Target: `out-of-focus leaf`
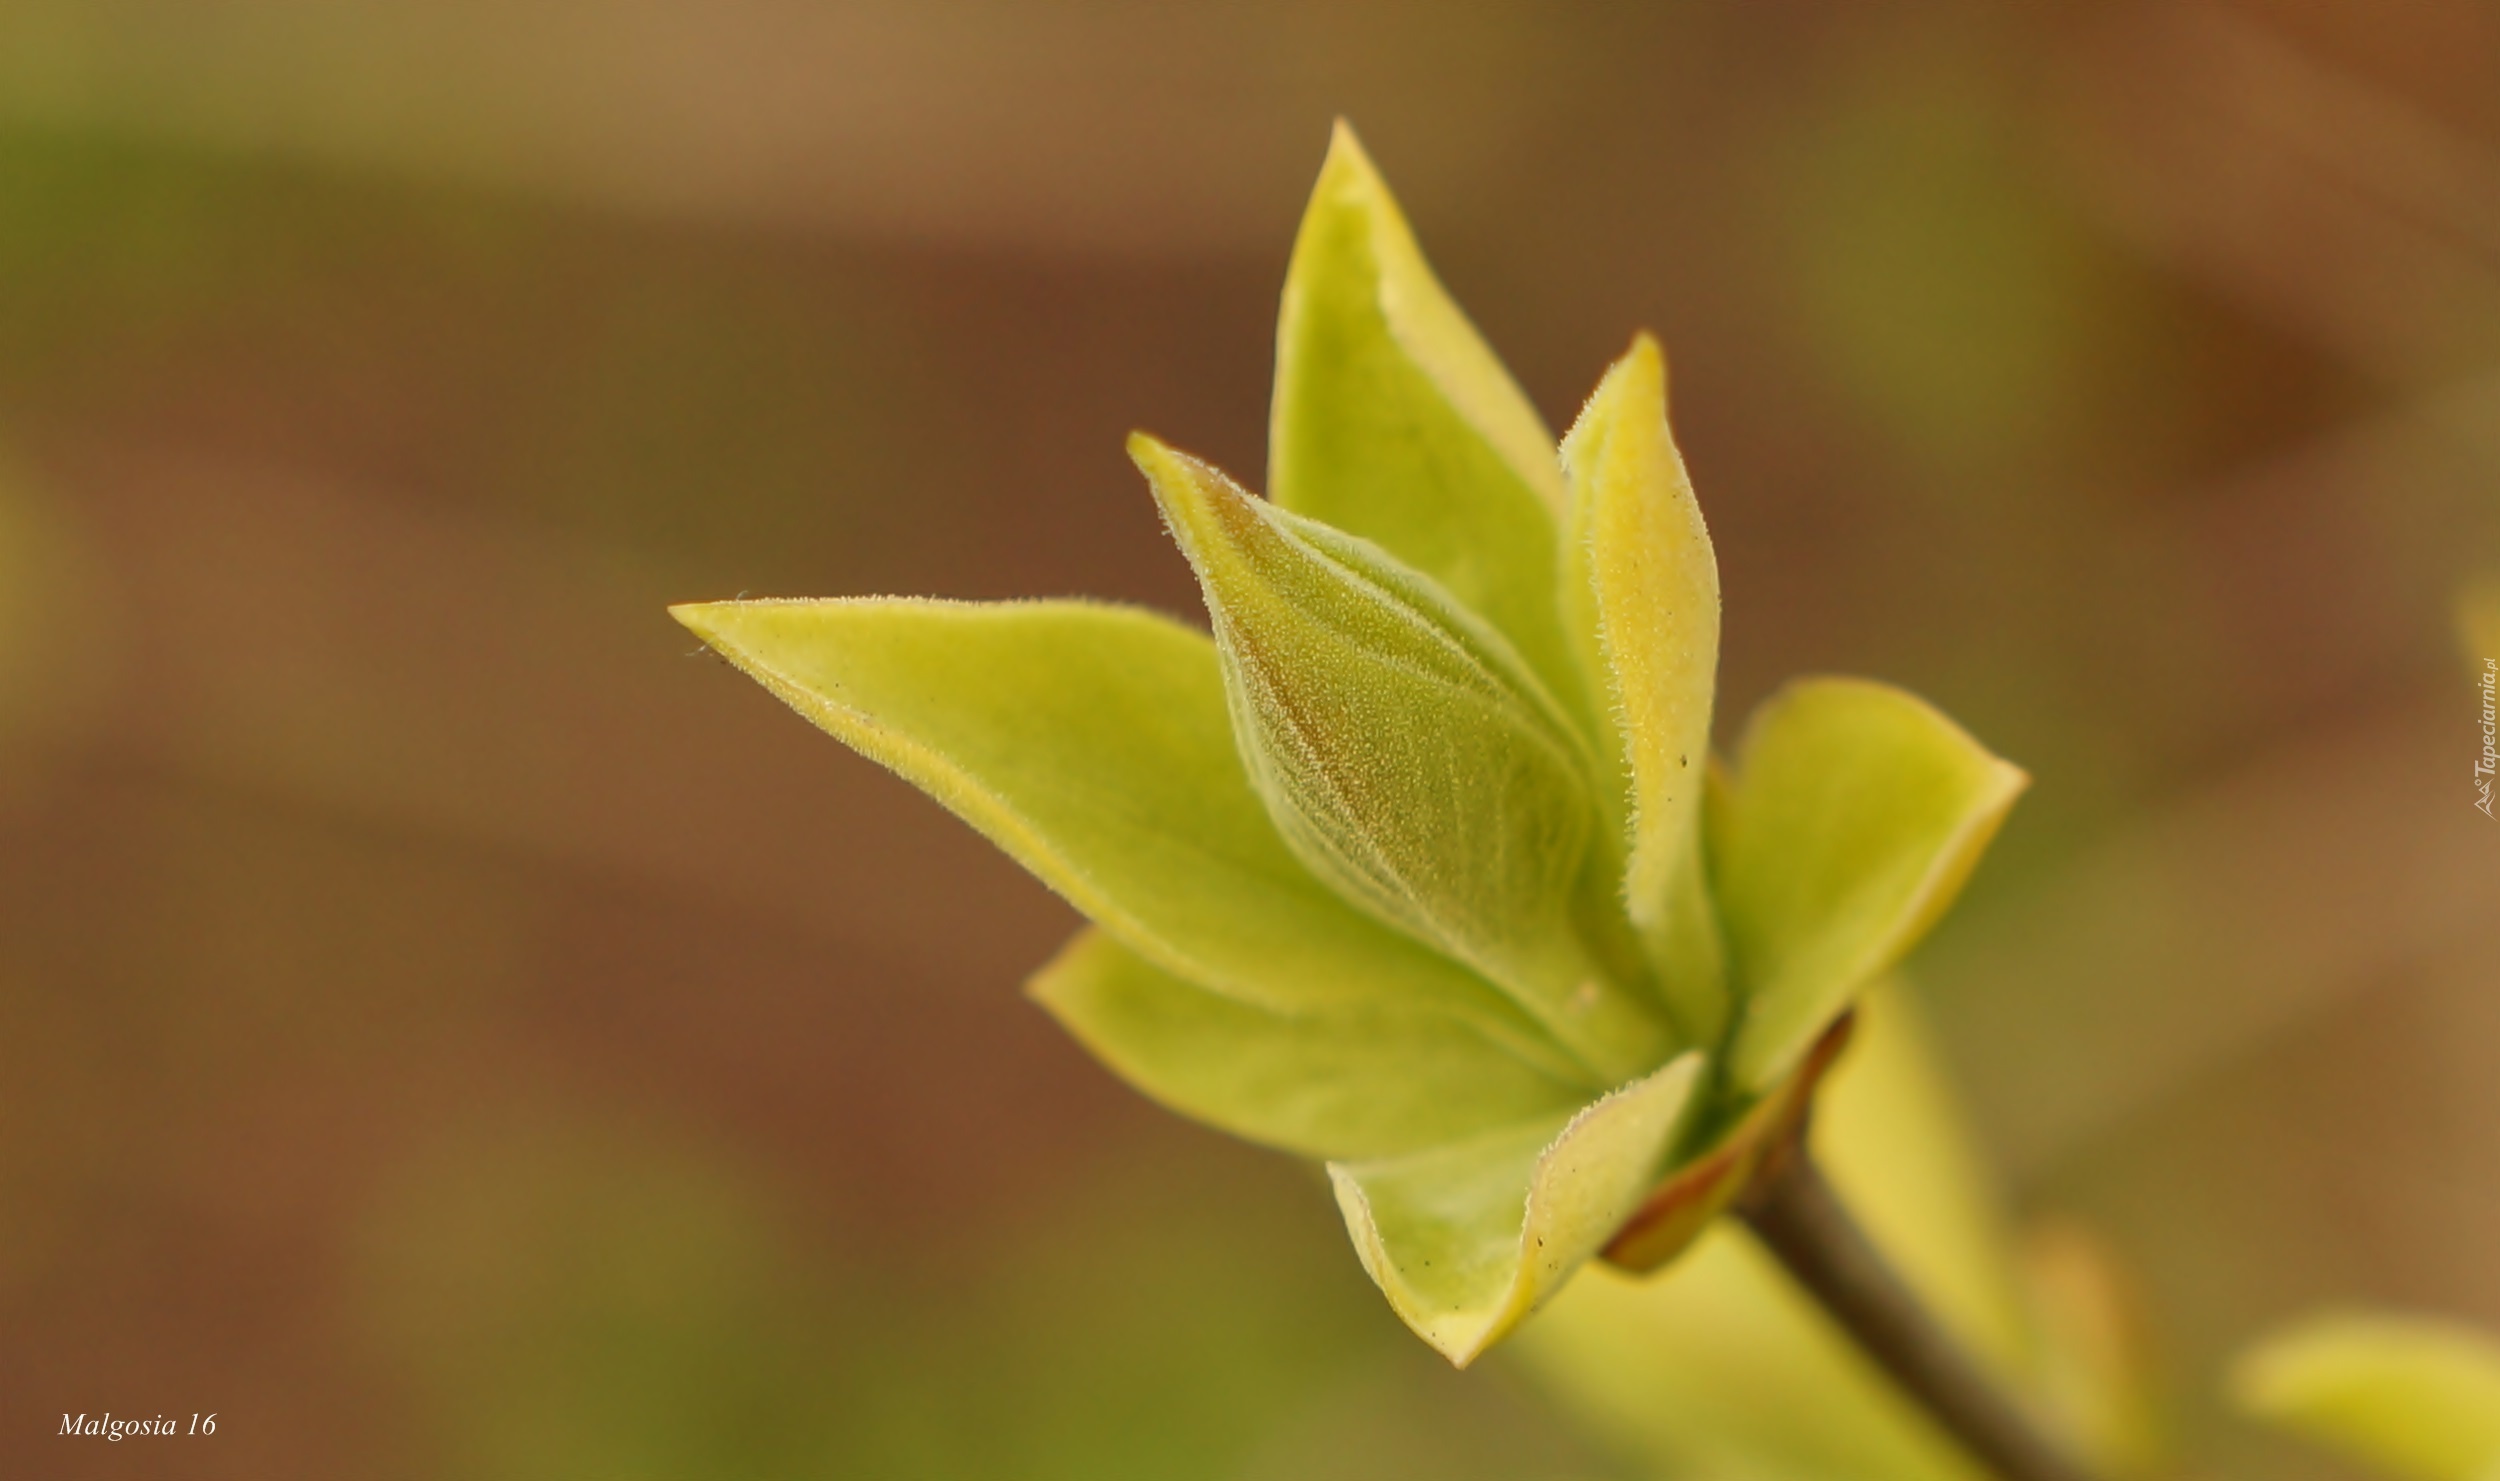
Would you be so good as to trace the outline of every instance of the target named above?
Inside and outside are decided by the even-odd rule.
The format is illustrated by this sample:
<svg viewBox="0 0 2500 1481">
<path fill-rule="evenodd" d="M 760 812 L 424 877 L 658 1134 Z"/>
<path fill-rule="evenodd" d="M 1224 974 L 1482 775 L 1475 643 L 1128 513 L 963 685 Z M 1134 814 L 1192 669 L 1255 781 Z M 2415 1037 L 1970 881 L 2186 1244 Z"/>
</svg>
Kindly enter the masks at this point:
<svg viewBox="0 0 2500 1481">
<path fill-rule="evenodd" d="M 1198 989 L 1149 963 L 1098 930 L 1087 930 L 1036 975 L 1028 989 L 1089 1051 L 1140 1090 L 1175 1110 L 1253 1141 L 1322 1159 L 1395 1156 L 1472 1137 L 1530 1120 L 1567 1116 L 1588 1098 L 1586 1090 L 1540 1073 L 1488 1039 L 1446 1015 L 1380 1004 L 1284 1015 Z"/>
<path fill-rule="evenodd" d="M 1666 366 L 1656 342 L 1644 334 L 1608 372 L 1562 446 L 1571 499 L 1563 592 L 1564 608 L 1605 733 L 1630 793 L 1622 809 L 1629 855 L 1623 884 L 1625 905 L 1648 950 L 1676 1022 L 1689 1042 L 1715 1043 L 1728 1009 L 1723 953 L 1699 855 L 1720 617 L 1717 569 L 1710 540 L 1666 420 Z"/>
<path fill-rule="evenodd" d="M 1663 1474 L 1716 1476 L 1747 1481 L 1980 1481 L 1983 1473 L 1873 1366 L 1742 1230 L 1724 1219 L 1669 1268 L 1646 1278 L 1595 1265 L 1513 1340 L 1512 1350 L 1540 1376 L 1556 1402 Z M 1822 1085 L 1812 1131 L 1818 1157 L 1875 1239 L 1944 1324 L 1999 1371 L 2017 1378 L 2026 1371 L 2029 1345 L 2016 1280 L 1987 1182 L 1905 998 L 1880 986 L 1861 1004 L 1849 1045 Z"/>
<path fill-rule="evenodd" d="M 1792 682 L 1750 719 L 1731 777 L 1713 789 L 1706 811 L 1709 863 L 1747 1013 L 1735 1043 L 1732 1068 L 1737 1084 L 1757 1091 L 1776 1083 L 1862 987 L 1914 945 L 1954 897 L 2028 779 L 1922 700 L 1888 685 L 1848 678 Z"/>
<path fill-rule="evenodd" d="M 1404 1157 L 1329 1165 L 1340 1206 L 1365 1266 L 1403 1321 L 1455 1364 L 1464 1367 L 1544 1302 L 1604 1245 L 1649 1189 L 1690 1105 L 1702 1066 L 1698 1054 L 1688 1054 L 1568 1117 L 1541 1119 L 1455 1145 Z"/>
<path fill-rule="evenodd" d="M 2500 573 L 2490 573 L 2469 583 L 2458 604 L 2459 630 L 2469 658 L 2478 669 L 2487 661 L 2500 662 Z"/>
<path fill-rule="evenodd" d="M 1940 1318 L 1984 1358 L 2011 1375 L 2024 1372 L 2032 1344 L 2013 1233 L 1989 1168 L 1932 1040 L 1915 994 L 1898 981 L 1879 981 L 1868 989 L 1857 1009 L 1849 1046 L 1820 1089 L 1813 1135 L 1826 1171 L 1859 1219 Z"/>
<path fill-rule="evenodd" d="M 2232 1375 L 2232 1389 L 2242 1407 L 2404 1481 L 2489 1481 L 2500 1474 L 2500 1341 L 2452 1322 L 2428 1318 L 2353 1313 L 2318 1316 L 2260 1344 L 2242 1359 Z"/>
<path fill-rule="evenodd" d="M 2109 1475 L 2148 1476 L 2159 1471 L 2169 1442 L 2154 1390 L 2152 1353 L 2135 1288 L 2104 1243 L 2084 1227 L 2058 1220 L 2029 1231 L 2023 1242 L 2023 1274 L 2039 1332 L 2039 1385 L 2045 1404 Z"/>
<path fill-rule="evenodd" d="M 1585 751 L 1570 724 L 1500 635 L 1384 551 L 1250 496 L 1216 470 L 1141 435 L 1130 446 L 1201 583 L 1213 621 L 1239 748 L 1276 825 L 1301 861 L 1350 900 L 1497 982 L 1612 1084 L 1655 1068 L 1673 1047 L 1662 1014 L 1612 981 L 1591 959 L 1573 925 L 1572 904 L 1596 812 Z"/>
<path fill-rule="evenodd" d="M 1139 954 L 1209 990 L 1279 1012 L 1387 1004 L 1459 1018 L 1558 1076 L 1584 1073 L 1524 1013 L 1481 979 L 1347 906 L 1297 862 L 1271 824 L 1234 751 L 1216 656 L 1203 635 L 1143 611 L 1073 601 L 986 605 L 923 600 L 732 601 L 672 608 L 680 621 L 812 722 L 929 792 Z"/>
<path fill-rule="evenodd" d="M 1593 1264 L 1541 1317 L 1512 1340 L 1557 1402 L 1658 1476 L 1719 1476 L 1734 1481 L 1987 1481 L 1987 1475 L 1902 1399 L 1741 1229 L 1722 1219 L 1664 1272 L 1648 1278 Z"/>
<path fill-rule="evenodd" d="M 1282 301 L 1270 438 L 1269 492 L 1279 505 L 1374 542 L 1431 577 L 1510 638 L 1557 693 L 1568 696 L 1573 677 L 1555 600 L 1557 521 L 1564 495 L 1551 434 L 1500 362 L 1435 278 L 1391 194 L 1348 128 L 1340 123 L 1298 233 Z"/>
</svg>

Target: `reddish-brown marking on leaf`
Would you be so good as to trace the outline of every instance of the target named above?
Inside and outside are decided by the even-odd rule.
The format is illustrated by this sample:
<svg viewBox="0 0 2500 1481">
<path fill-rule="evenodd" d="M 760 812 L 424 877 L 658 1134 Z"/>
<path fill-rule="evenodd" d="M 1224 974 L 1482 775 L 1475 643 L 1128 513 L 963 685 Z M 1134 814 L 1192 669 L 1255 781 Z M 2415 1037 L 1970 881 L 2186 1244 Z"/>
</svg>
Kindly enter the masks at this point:
<svg viewBox="0 0 2500 1481">
<path fill-rule="evenodd" d="M 1848 1041 L 1855 1014 L 1845 1014 L 1826 1029 L 1800 1066 L 1776 1092 L 1764 1098 L 1708 1151 L 1663 1181 L 1602 1250 L 1602 1259 L 1633 1273 L 1651 1273 L 1684 1251 L 1719 1213 L 1736 1200 L 1770 1158 L 1781 1153 L 1802 1130 L 1817 1087 Z"/>
</svg>

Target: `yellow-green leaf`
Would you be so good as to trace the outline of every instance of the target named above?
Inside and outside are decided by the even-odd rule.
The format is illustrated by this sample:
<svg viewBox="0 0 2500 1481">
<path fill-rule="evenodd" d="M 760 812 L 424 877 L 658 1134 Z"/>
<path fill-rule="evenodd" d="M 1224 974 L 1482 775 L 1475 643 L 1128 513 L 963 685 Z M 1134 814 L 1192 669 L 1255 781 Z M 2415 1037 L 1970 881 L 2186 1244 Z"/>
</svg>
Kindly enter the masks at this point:
<svg viewBox="0 0 2500 1481">
<path fill-rule="evenodd" d="M 1672 1048 L 1663 1018 L 1596 967 L 1572 924 L 1572 905 L 1596 810 L 1581 740 L 1501 636 L 1382 550 L 1252 497 L 1216 470 L 1141 435 L 1130 446 L 1205 590 L 1240 749 L 1273 820 L 1299 859 L 1351 901 L 1495 981 L 1613 1084 L 1656 1067 Z"/>
<path fill-rule="evenodd" d="M 1348 907 L 1298 863 L 1266 816 L 1234 750 L 1216 655 L 1204 635 L 1144 611 L 1082 602 L 983 604 L 897 599 L 726 602 L 673 608 L 678 620 L 815 724 L 929 792 L 1140 955 L 1206 989 L 1280 1012 L 1380 1003 L 1457 1016 L 1559 1076 L 1585 1073 L 1513 1003 L 1473 974 Z"/>
<path fill-rule="evenodd" d="M 1564 496 L 1551 434 L 1501 363 L 1435 278 L 1397 204 L 1350 130 L 1340 123 L 1302 221 L 1283 293 L 1270 435 L 1269 492 L 1279 505 L 1369 540 L 1431 577 L 1510 638 L 1546 681 L 1568 697 L 1573 678 L 1555 601 L 1557 523 Z"/>
<path fill-rule="evenodd" d="M 1699 1054 L 1689 1054 L 1568 1117 L 1540 1119 L 1457 1144 L 1403 1157 L 1329 1165 L 1338 1201 L 1365 1267 L 1409 1327 L 1458 1366 L 1465 1367 L 1551 1296 L 1610 1239 L 1653 1184 L 1692 1099 L 1702 1065 Z"/>
<path fill-rule="evenodd" d="M 1760 707 L 1748 724 L 1732 777 L 1713 789 L 1706 808 L 1709 865 L 1745 1007 L 1731 1066 L 1738 1085 L 1756 1092 L 1778 1081 L 1869 980 L 1904 955 L 1951 902 L 2028 779 L 1930 706 L 1896 687 L 1851 678 L 1793 682 Z"/>
<path fill-rule="evenodd" d="M 2457 1323 L 2431 1318 L 2352 1313 L 2316 1317 L 2259 1345 L 2236 1366 L 2231 1385 L 2242 1407 L 2404 1481 L 2490 1481 L 2500 1474 L 2500 1341 Z"/>
<path fill-rule="evenodd" d="M 1087 930 L 1036 975 L 1028 989 L 1093 1055 L 1150 1097 L 1187 1116 L 1262 1144 L 1322 1159 L 1393 1156 L 1472 1137 L 1528 1120 L 1567 1116 L 1589 1097 L 1586 1090 L 1535 1070 L 1474 1029 L 1448 1016 L 1391 1004 L 1369 1004 L 1289 1014 L 1258 1008 L 1196 988 L 1149 963 L 1098 930 Z"/>
<path fill-rule="evenodd" d="M 1651 957 L 1677 1023 L 1688 1042 L 1715 1043 L 1728 1009 L 1723 956 L 1700 853 L 1720 617 L 1717 565 L 1707 531 L 1666 419 L 1666 364 L 1656 342 L 1644 334 L 1605 376 L 1561 448 L 1571 497 L 1563 585 L 1564 610 L 1627 796 L 1620 805 L 1628 855 L 1623 884 L 1625 906 Z"/>
</svg>

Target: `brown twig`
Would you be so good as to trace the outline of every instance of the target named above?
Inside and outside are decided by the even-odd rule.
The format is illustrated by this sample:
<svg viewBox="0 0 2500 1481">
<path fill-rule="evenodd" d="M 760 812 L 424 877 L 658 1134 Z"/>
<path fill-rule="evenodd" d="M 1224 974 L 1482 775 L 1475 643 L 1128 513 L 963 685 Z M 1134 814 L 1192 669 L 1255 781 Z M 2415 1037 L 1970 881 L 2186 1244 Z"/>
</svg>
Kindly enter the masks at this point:
<svg viewBox="0 0 2500 1481">
<path fill-rule="evenodd" d="M 1976 1457 L 2007 1481 L 2095 1481 L 2092 1475 L 2063 1450 L 1939 1323 L 1862 1230 L 1814 1162 L 1800 1132 L 1766 1160 L 1735 1211 L 1791 1274 L 1891 1378 Z"/>
</svg>

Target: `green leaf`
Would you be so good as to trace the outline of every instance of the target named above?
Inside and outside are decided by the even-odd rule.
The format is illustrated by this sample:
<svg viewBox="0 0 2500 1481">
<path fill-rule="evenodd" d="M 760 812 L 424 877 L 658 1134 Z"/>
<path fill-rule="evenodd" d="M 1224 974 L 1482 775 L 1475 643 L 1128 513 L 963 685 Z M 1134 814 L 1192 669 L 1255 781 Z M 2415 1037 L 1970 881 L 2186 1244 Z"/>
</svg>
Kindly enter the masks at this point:
<svg viewBox="0 0 2500 1481">
<path fill-rule="evenodd" d="M 1749 722 L 1732 778 L 1712 791 L 1706 811 L 1710 868 L 1736 971 L 1748 1004 L 1731 1066 L 1738 1084 L 1757 1092 L 1777 1082 L 1867 981 L 1903 956 L 1948 906 L 2028 779 L 1920 699 L 1890 686 L 1847 678 L 1793 682 L 1761 707 Z"/>
<path fill-rule="evenodd" d="M 1715 555 L 1666 418 L 1666 365 L 1655 341 L 1644 334 L 1607 373 L 1561 448 L 1571 496 L 1563 591 L 1564 607 L 1619 775 L 1628 780 L 1629 796 L 1621 805 L 1628 849 L 1623 901 L 1656 966 L 1668 1003 L 1687 1042 L 1715 1043 L 1728 1008 L 1723 954 L 1699 851 L 1721 615 Z"/>
<path fill-rule="evenodd" d="M 2237 1364 L 2231 1378 L 2235 1396 L 2244 1408 L 2406 1481 L 2490 1481 L 2500 1474 L 2500 1342 L 2451 1321 L 2388 1315 L 2340 1314 L 2316 1317 L 2259 1345 Z"/>
<path fill-rule="evenodd" d="M 1296 861 L 1268 819 L 1233 749 L 1216 655 L 1204 635 L 1140 610 L 1077 602 L 982 604 L 896 599 L 728 602 L 672 608 L 677 619 L 812 722 L 930 793 L 1140 955 L 1210 991 L 1282 1013 L 1378 1004 L 1454 1016 L 1557 1075 L 1590 1077 L 1491 985 L 1345 905 Z"/>
<path fill-rule="evenodd" d="M 1613 1084 L 1656 1067 L 1672 1048 L 1665 1022 L 1593 963 L 1572 924 L 1573 897 L 1596 813 L 1586 759 L 1575 732 L 1500 636 L 1376 547 L 1252 498 L 1216 470 L 1140 435 L 1130 445 L 1207 596 L 1240 750 L 1277 826 L 1299 859 L 1351 901 L 1495 981 Z"/>
<path fill-rule="evenodd" d="M 1181 1113 L 1255 1142 L 1322 1159 L 1394 1156 L 1483 1134 L 1527 1120 L 1566 1116 L 1588 1099 L 1587 1090 L 1536 1071 L 1495 1042 L 1448 1016 L 1383 1004 L 1287 1015 L 1257 1008 L 1198 989 L 1147 962 L 1096 929 L 1083 932 L 1032 980 L 1028 989 L 1090 1052 L 1144 1093 Z"/>
<path fill-rule="evenodd" d="M 1279 505 L 1375 543 L 1440 584 L 1509 638 L 1556 692 L 1578 703 L 1556 602 L 1557 522 L 1564 494 L 1551 434 L 1500 362 L 1438 282 L 1392 196 L 1348 127 L 1340 122 L 1296 239 L 1283 296 L 1270 436 L 1269 492 Z"/>
<path fill-rule="evenodd" d="M 1540 1119 L 1464 1142 L 1408 1156 L 1329 1165 L 1338 1200 L 1362 1261 L 1401 1319 L 1452 1362 L 1463 1368 L 1548 1299 L 1611 1238 L 1653 1184 L 1692 1099 L 1703 1061 L 1691 1052 L 1569 1117 Z"/>
</svg>

